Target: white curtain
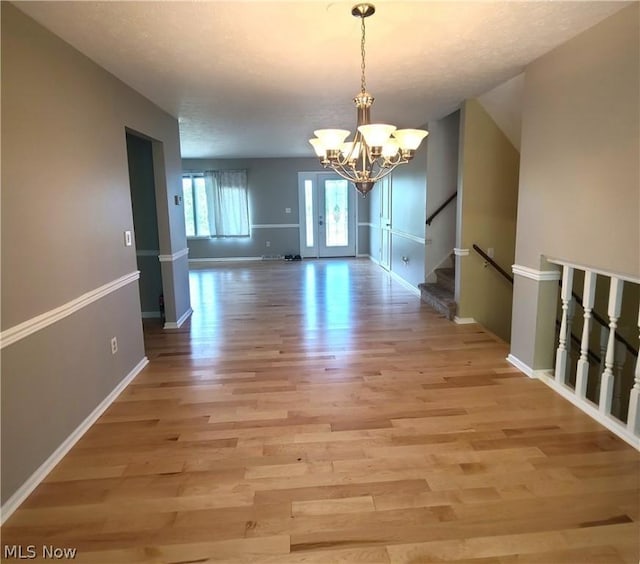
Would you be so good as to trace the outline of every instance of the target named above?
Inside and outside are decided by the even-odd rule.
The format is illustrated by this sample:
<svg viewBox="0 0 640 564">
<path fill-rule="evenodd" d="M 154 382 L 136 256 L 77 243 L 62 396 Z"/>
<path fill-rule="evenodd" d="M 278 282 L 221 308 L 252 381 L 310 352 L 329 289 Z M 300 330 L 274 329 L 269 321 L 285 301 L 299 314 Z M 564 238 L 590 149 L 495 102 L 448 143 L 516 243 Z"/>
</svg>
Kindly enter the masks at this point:
<svg viewBox="0 0 640 564">
<path fill-rule="evenodd" d="M 208 216 L 211 237 L 242 237 L 250 235 L 248 202 L 247 170 L 226 170 L 224 171 L 208 171 L 204 173 L 207 198 Z"/>
</svg>

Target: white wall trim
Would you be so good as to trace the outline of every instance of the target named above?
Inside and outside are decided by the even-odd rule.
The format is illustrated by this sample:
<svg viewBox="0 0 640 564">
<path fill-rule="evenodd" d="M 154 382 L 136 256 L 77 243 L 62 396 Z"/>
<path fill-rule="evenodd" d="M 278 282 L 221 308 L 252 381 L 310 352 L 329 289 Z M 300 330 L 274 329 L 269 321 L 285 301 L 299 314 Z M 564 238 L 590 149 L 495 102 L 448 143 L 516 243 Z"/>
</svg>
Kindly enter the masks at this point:
<svg viewBox="0 0 640 564">
<path fill-rule="evenodd" d="M 146 256 L 155 257 L 159 256 L 159 250 L 136 250 L 136 256 Z"/>
<path fill-rule="evenodd" d="M 0 333 L 0 350 L 40 330 L 45 328 L 62 319 L 108 295 L 121 288 L 139 279 L 140 275 L 140 271 L 134 271 L 96 289 L 86 293 L 58 307 L 5 330 Z"/>
<path fill-rule="evenodd" d="M 454 248 L 453 251 L 455 256 L 468 256 L 470 251 L 469 250 L 468 248 Z"/>
<path fill-rule="evenodd" d="M 188 308 L 188 310 L 175 322 L 165 322 L 164 329 L 177 329 L 181 327 L 187 319 L 191 316 L 193 312 L 192 308 Z"/>
<path fill-rule="evenodd" d="M 596 405 L 589 401 L 584 401 L 577 397 L 573 390 L 555 380 L 553 373 L 550 371 L 536 371 L 536 377 L 575 406 L 608 429 L 637 450 L 640 451 L 640 439 L 628 431 L 627 427 L 622 424 L 614 418 L 601 412 Z"/>
<path fill-rule="evenodd" d="M 146 355 L 120 382 L 60 445 L 0 508 L 0 524 L 3 524 L 72 448 L 77 442 L 115 400 L 129 383 L 136 377 L 149 362 Z"/>
<path fill-rule="evenodd" d="M 374 225 L 370 222 L 358 222 L 358 227 L 371 227 L 369 228 L 379 227 L 378 225 Z"/>
<path fill-rule="evenodd" d="M 582 265 L 561 259 L 549 257 L 545 257 L 548 262 L 562 266 L 567 266 L 584 271 L 590 271 L 609 277 L 616 278 L 638 284 L 640 284 L 640 278 L 639 278 L 626 274 L 617 273 L 602 269 L 600 269 L 590 266 Z"/>
<path fill-rule="evenodd" d="M 381 266 L 380 261 L 372 256 L 373 255 L 368 255 L 369 259 L 370 260 L 375 264 L 379 266 Z M 387 271 L 386 269 L 383 270 Z"/>
<path fill-rule="evenodd" d="M 405 232 L 396 230 L 394 229 L 390 229 L 390 234 L 398 236 L 424 245 L 427 243 L 426 242 L 425 238 L 422 238 Z"/>
<path fill-rule="evenodd" d="M 546 370 L 535 370 L 513 355 L 509 354 L 506 358 L 507 361 L 530 378 L 538 378 Z"/>
<path fill-rule="evenodd" d="M 462 318 L 464 317 L 462 317 L 454 316 L 454 322 L 457 324 L 463 325 L 468 324 L 473 324 L 478 322 L 473 318 L 469 317 Z"/>
<path fill-rule="evenodd" d="M 258 229 L 279 228 L 299 228 L 301 224 L 297 223 L 292 223 L 290 224 L 257 224 L 251 225 L 251 229 Z"/>
<path fill-rule="evenodd" d="M 365 253 L 366 254 L 358 254 L 357 253 L 356 258 L 364 258 L 371 259 L 371 256 L 369 254 Z"/>
<path fill-rule="evenodd" d="M 158 255 L 159 262 L 173 262 L 184 256 L 187 256 L 189 253 L 189 249 L 185 248 L 170 255 L 161 255 L 163 254 Z"/>
<path fill-rule="evenodd" d="M 257 261 L 263 260 L 262 257 L 224 257 L 220 258 L 189 258 L 188 263 L 209 263 L 232 262 Z"/>
<path fill-rule="evenodd" d="M 511 266 L 513 274 L 537 281 L 556 281 L 561 279 L 561 272 L 555 270 L 547 271 L 543 271 L 520 265 L 515 264 Z"/>
<path fill-rule="evenodd" d="M 143 319 L 155 318 L 159 318 L 162 316 L 161 315 L 160 311 L 143 311 L 141 315 Z"/>
<path fill-rule="evenodd" d="M 389 270 L 388 273 L 393 279 L 403 285 L 406 289 L 410 291 L 417 296 L 420 297 L 420 290 L 415 286 L 414 286 L 409 282 L 393 271 Z"/>
</svg>

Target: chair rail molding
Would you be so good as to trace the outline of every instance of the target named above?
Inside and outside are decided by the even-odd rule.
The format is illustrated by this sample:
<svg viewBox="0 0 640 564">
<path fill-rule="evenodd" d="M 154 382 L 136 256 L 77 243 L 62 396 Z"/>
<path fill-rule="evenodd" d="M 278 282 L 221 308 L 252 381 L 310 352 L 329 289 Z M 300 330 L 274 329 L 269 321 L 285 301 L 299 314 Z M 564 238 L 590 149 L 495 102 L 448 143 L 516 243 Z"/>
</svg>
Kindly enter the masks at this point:
<svg viewBox="0 0 640 564">
<path fill-rule="evenodd" d="M 259 229 L 280 228 L 299 228 L 301 224 L 297 223 L 290 223 L 288 224 L 255 224 L 251 225 L 251 229 Z"/>
<path fill-rule="evenodd" d="M 93 303 L 140 278 L 140 271 L 136 270 L 80 296 L 56 308 L 32 318 L 5 330 L 0 333 L 0 350 L 16 342 L 69 316 L 75 312 Z"/>
<path fill-rule="evenodd" d="M 520 265 L 516 264 L 512 265 L 512 274 L 537 281 L 557 281 L 561 279 L 561 272 L 554 270 L 543 271 Z"/>
<path fill-rule="evenodd" d="M 186 256 L 189 254 L 189 250 L 190 249 L 186 248 L 169 255 L 165 255 L 161 254 L 157 256 L 160 262 L 173 262 L 184 256 Z"/>
<path fill-rule="evenodd" d="M 427 240 L 423 237 L 421 237 L 408 233 L 391 228 L 389 231 L 392 235 L 397 236 L 425 245 Z"/>
</svg>

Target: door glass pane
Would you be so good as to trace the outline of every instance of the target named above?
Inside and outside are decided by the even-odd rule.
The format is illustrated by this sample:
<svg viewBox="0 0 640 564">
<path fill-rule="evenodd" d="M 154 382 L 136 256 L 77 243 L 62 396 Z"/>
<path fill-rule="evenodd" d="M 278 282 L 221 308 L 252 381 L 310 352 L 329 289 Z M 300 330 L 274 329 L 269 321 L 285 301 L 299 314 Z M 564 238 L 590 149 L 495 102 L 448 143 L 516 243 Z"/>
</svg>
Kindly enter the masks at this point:
<svg viewBox="0 0 640 564">
<path fill-rule="evenodd" d="M 325 223 L 326 247 L 348 246 L 348 182 L 342 178 L 338 180 L 327 180 L 324 182 L 325 198 Z"/>
<path fill-rule="evenodd" d="M 312 180 L 305 180 L 304 186 L 305 194 L 305 216 L 306 238 L 306 247 L 314 247 L 313 229 L 314 227 L 313 206 L 313 197 Z"/>
</svg>

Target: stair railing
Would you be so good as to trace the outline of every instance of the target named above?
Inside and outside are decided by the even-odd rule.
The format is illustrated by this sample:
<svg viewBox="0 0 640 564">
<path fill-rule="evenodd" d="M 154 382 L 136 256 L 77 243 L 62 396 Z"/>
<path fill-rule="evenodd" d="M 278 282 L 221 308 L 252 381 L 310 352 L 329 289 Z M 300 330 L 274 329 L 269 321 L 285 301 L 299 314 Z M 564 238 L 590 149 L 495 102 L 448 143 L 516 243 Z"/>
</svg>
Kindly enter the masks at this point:
<svg viewBox="0 0 640 564">
<path fill-rule="evenodd" d="M 445 209 L 447 205 L 457 197 L 457 190 L 442 204 L 426 219 L 426 225 L 430 227 L 432 220 L 436 217 Z"/>
<path fill-rule="evenodd" d="M 623 286 L 624 282 L 640 284 L 640 279 L 621 277 L 552 259 L 546 260 L 563 267 L 563 274 L 560 282 L 562 309 L 561 320 L 555 323 L 560 326 L 557 339 L 556 365 L 553 380 L 549 384 L 588 414 L 602 423 L 640 450 L 640 369 L 638 351 L 624 337 L 616 332 L 617 325 L 621 312 Z M 596 277 L 599 273 L 610 278 L 610 288 L 608 304 L 608 323 L 594 311 Z M 629 391 L 626 420 L 621 412 L 623 368 L 627 352 L 631 353 L 631 358 L 636 358 L 632 387 Z M 575 370 L 575 389 L 567 385 L 569 355 L 571 341 L 580 348 Z M 599 397 L 596 405 L 587 398 L 587 389 L 590 364 L 601 374 L 596 387 Z M 581 338 L 576 337 L 570 330 L 573 314 L 573 300 L 580 304 L 584 312 Z M 600 325 L 601 355 L 590 350 L 591 318 Z M 477 245 L 473 243 L 473 249 L 513 285 L 513 278 Z M 573 290 L 573 274 L 576 269 L 584 271 L 584 288 L 582 299 Z M 637 324 L 640 331 L 640 305 Z"/>
<path fill-rule="evenodd" d="M 608 273 L 554 259 L 547 260 L 562 267 L 561 293 L 562 309 L 562 319 L 556 356 L 556 365 L 553 377 L 556 386 L 562 394 L 572 393 L 579 406 L 612 430 L 639 448 L 640 426 L 640 364 L 637 350 L 616 331 L 621 314 L 624 284 L 640 284 L 640 279 Z M 565 377 L 568 358 L 566 347 L 569 304 L 573 298 L 582 304 L 584 314 L 580 353 L 576 368 L 576 381 L 574 391 L 566 386 Z M 599 379 L 596 387 L 599 391 L 596 401 L 592 402 L 587 396 L 589 369 L 589 344 L 592 328 L 598 331 L 602 349 L 603 366 L 598 366 Z M 610 278 L 607 314 L 609 318 L 608 323 L 594 311 L 596 279 L 598 275 Z M 584 272 L 584 282 L 582 299 L 573 292 L 573 277 L 576 270 Z M 635 367 L 631 382 L 623 380 L 625 359 L 635 357 Z M 624 388 L 628 390 L 628 409 L 626 415 L 621 408 Z M 592 327 L 592 318 L 601 328 Z M 640 310 L 637 323 L 640 329 Z M 602 330 L 608 327 L 608 332 Z"/>
<path fill-rule="evenodd" d="M 497 263 L 486 253 L 479 247 L 475 244 L 473 244 L 473 248 L 476 252 L 482 256 L 484 260 L 494 268 L 505 278 L 512 284 L 514 283 L 513 277 L 509 274 Z"/>
</svg>

